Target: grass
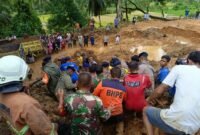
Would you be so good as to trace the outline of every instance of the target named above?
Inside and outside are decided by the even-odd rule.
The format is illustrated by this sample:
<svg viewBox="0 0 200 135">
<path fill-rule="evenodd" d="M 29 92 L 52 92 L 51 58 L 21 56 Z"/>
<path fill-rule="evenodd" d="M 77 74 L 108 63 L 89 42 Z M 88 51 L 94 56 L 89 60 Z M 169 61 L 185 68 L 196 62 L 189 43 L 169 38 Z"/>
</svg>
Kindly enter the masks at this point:
<svg viewBox="0 0 200 135">
<path fill-rule="evenodd" d="M 169 16 L 175 16 L 180 17 L 178 16 L 183 16 L 185 15 L 185 11 L 184 9 L 174 10 L 173 7 L 174 6 L 173 3 L 168 3 L 167 6 L 168 7 L 164 10 L 168 17 Z M 116 14 L 114 13 L 112 14 L 106 14 L 101 16 L 101 22 L 103 27 L 104 27 L 109 24 L 113 24 L 114 20 L 116 16 Z M 39 17 L 43 25 L 43 27 L 46 31 L 47 29 L 48 20 L 51 16 L 51 14 L 47 14 L 43 15 L 39 15 Z M 139 12 L 140 11 L 136 11 L 129 14 L 129 21 L 131 21 L 134 15 L 135 16 L 143 16 L 143 13 Z M 160 16 L 162 16 L 160 10 L 156 8 L 157 9 L 151 9 L 152 12 L 150 12 L 151 15 Z M 95 26 L 98 27 L 99 27 L 99 19 L 98 17 L 94 17 L 95 21 L 96 21 Z M 189 13 L 194 15 L 196 13 L 196 9 L 195 8 L 191 8 Z M 115 10 L 111 8 L 110 8 L 109 10 Z"/>
<path fill-rule="evenodd" d="M 40 19 L 42 23 L 48 23 L 48 20 L 51 16 L 51 14 L 46 14 L 44 15 L 39 15 L 39 19 Z"/>
</svg>

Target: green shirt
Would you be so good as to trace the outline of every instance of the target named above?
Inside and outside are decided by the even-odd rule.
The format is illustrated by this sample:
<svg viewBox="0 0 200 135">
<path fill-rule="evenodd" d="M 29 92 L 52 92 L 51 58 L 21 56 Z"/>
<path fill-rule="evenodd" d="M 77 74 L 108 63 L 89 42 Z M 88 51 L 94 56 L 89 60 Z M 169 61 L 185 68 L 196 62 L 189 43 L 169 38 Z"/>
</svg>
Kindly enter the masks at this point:
<svg viewBox="0 0 200 135">
<path fill-rule="evenodd" d="M 66 97 L 64 101 L 65 105 L 65 110 L 70 114 L 71 118 L 71 134 L 74 135 L 96 135 L 98 131 L 100 124 L 100 118 L 104 120 L 106 120 L 111 116 L 110 111 L 104 109 L 102 102 L 99 98 L 95 96 L 90 93 L 85 91 L 80 90 L 75 93 L 71 94 L 70 94 Z"/>
</svg>

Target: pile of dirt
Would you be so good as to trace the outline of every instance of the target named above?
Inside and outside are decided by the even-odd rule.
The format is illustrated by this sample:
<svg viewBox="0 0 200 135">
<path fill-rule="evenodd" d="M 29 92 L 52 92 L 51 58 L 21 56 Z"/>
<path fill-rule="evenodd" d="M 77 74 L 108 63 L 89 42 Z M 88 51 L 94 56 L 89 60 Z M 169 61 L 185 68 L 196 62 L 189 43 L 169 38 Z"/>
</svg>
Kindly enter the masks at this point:
<svg viewBox="0 0 200 135">
<path fill-rule="evenodd" d="M 70 49 L 63 50 L 57 54 L 53 54 L 52 57 L 55 59 L 61 58 L 67 56 L 71 56 L 75 57 L 77 53 L 84 54 L 89 57 L 93 57 L 95 61 L 100 62 L 105 60 L 109 61 L 114 54 L 124 61 L 128 61 L 133 54 L 138 54 L 138 51 L 130 52 L 131 48 L 143 46 L 158 46 L 171 56 L 173 60 L 179 57 L 184 57 L 192 51 L 199 47 L 200 38 L 200 29 L 198 21 L 192 20 L 181 20 L 168 22 L 156 21 L 152 21 L 142 22 L 135 25 L 129 25 L 125 26 L 120 29 L 113 29 L 109 34 L 110 39 L 108 47 L 104 47 L 102 42 L 103 36 L 106 32 L 105 30 L 97 30 L 95 34 L 95 39 L 96 45 L 92 47 L 81 49 L 79 47 Z M 58 122 L 64 118 L 59 117 L 56 111 L 58 103 L 52 98 L 48 94 L 46 87 L 41 87 L 39 88 L 35 88 L 31 91 L 31 95 L 39 101 L 43 108 L 45 112 L 50 118 L 54 122 Z M 136 117 L 132 114 L 125 114 L 125 135 L 143 135 L 147 134 L 142 121 L 141 117 Z M 30 65 L 34 71 L 34 78 L 37 78 L 41 76 L 41 71 L 40 67 L 42 59 L 39 59 L 36 63 Z M 168 100 L 168 98 L 160 99 L 160 104 L 165 107 L 169 106 Z M 105 127 L 104 135 L 109 135 L 113 134 L 112 127 Z M 120 34 L 121 38 L 121 45 L 115 45 L 115 38 L 116 34 Z M 150 63 L 157 69 L 159 68 L 159 62 L 153 59 Z M 148 49 L 144 51 L 151 52 L 150 47 L 143 47 Z M 29 41 L 35 38 L 28 38 L 22 41 Z M 0 131 L 7 129 L 0 125 Z M 159 130 L 157 130 L 156 135 L 160 134 Z M 159 57 L 156 51 L 155 57 Z M 36 36 L 36 39 L 40 38 Z M 186 41 L 188 43 L 182 43 Z"/>
<path fill-rule="evenodd" d="M 46 87 L 44 86 L 39 86 L 41 87 L 37 87 L 33 89 L 31 89 L 30 94 L 31 92 L 31 96 L 32 96 L 37 100 L 38 100 L 42 107 L 45 113 L 48 115 L 52 122 L 57 122 L 61 119 L 59 115 L 57 113 L 58 102 L 53 98 L 50 95 Z"/>
<path fill-rule="evenodd" d="M 163 33 L 160 29 L 156 28 L 149 28 L 143 31 L 139 30 L 136 31 L 135 37 L 146 38 L 151 39 L 160 38 L 158 39 L 162 38 L 167 37 L 167 35 Z"/>
<path fill-rule="evenodd" d="M 19 50 L 20 45 L 19 44 L 15 44 L 9 43 L 11 44 L 6 44 L 0 45 L 0 53 L 11 52 Z"/>
</svg>

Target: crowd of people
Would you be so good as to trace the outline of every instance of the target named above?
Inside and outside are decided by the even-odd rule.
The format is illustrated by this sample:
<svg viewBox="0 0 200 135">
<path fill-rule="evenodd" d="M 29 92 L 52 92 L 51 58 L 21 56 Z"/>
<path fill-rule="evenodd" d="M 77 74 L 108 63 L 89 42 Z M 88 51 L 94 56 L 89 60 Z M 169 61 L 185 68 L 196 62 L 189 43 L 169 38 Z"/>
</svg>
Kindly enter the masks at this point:
<svg viewBox="0 0 200 135">
<path fill-rule="evenodd" d="M 200 71 L 200 51 L 195 51 L 190 53 L 186 59 L 178 59 L 175 66 L 170 70 L 168 66 L 171 59 L 169 55 L 162 56 L 160 62 L 160 71 L 155 71 L 148 61 L 148 52 L 143 52 L 137 55 L 132 56 L 130 61 L 123 65 L 119 57 L 113 56 L 110 61 L 97 62 L 93 57 L 88 57 L 84 54 L 79 53 L 73 58 L 69 56 L 61 59 L 59 59 L 59 63 L 54 63 L 50 55 L 44 58 L 42 64 L 42 69 L 43 73 L 41 79 L 41 83 L 46 85 L 50 96 L 58 103 L 58 111 L 59 115 L 70 119 L 69 123 L 59 124 L 52 123 L 42 109 L 38 101 L 27 94 L 29 90 L 25 86 L 27 83 L 27 77 L 30 69 L 23 59 L 16 56 L 5 56 L 0 59 L 0 112 L 9 112 L 9 118 L 6 122 L 11 125 L 11 130 L 15 133 L 42 135 L 64 135 L 68 134 L 77 135 L 100 135 L 103 131 L 102 125 L 114 125 L 115 129 L 112 133 L 118 135 L 124 135 L 124 116 L 126 112 L 133 113 L 135 112 L 143 114 L 143 119 L 148 135 L 154 135 L 153 127 L 157 127 L 167 134 L 195 134 L 200 129 L 200 105 L 199 101 L 200 97 L 199 93 L 200 85 L 199 81 Z M 171 98 L 172 102 L 169 108 L 162 109 L 154 107 L 159 97 L 163 97 L 163 93 Z"/>
<path fill-rule="evenodd" d="M 82 48 L 84 47 L 88 47 L 88 46 L 90 43 L 92 47 L 93 46 L 95 45 L 95 39 L 94 34 L 90 33 L 91 34 L 84 33 L 86 34 L 76 33 L 68 33 L 63 35 L 63 34 L 58 33 L 56 34 L 55 34 L 47 36 L 43 36 L 42 35 L 41 40 L 46 46 L 46 54 L 52 55 L 50 54 L 57 52 L 66 48 L 71 48 L 76 47 L 78 46 Z"/>
</svg>

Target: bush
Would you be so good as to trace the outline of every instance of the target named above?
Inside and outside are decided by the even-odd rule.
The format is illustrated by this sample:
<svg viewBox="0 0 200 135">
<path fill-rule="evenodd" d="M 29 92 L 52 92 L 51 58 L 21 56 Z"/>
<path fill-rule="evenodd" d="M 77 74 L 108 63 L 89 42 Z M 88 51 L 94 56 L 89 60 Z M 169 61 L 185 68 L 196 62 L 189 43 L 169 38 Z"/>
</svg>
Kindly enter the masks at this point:
<svg viewBox="0 0 200 135">
<path fill-rule="evenodd" d="M 84 11 L 80 11 L 76 4 L 75 4 L 73 0 L 61 0 L 58 4 L 57 0 L 51 0 L 49 5 L 53 14 L 51 18 L 48 21 L 48 28 L 50 33 L 55 32 L 63 32 L 70 31 L 72 30 L 75 23 L 79 23 L 83 26 L 87 24 L 87 15 Z M 57 4 L 56 5 L 56 6 L 53 5 Z M 65 4 L 66 3 L 68 4 Z"/>
<path fill-rule="evenodd" d="M 32 35 L 38 35 L 44 32 L 42 29 L 42 25 L 40 20 L 37 16 L 37 15 L 32 12 L 34 11 L 31 11 L 29 4 L 22 1 L 18 1 L 16 4 L 17 8 L 17 14 L 13 17 L 12 22 L 12 30 L 14 35 L 21 37 L 25 35 L 23 34 Z"/>
</svg>

